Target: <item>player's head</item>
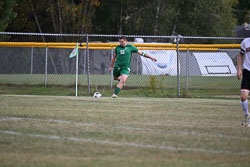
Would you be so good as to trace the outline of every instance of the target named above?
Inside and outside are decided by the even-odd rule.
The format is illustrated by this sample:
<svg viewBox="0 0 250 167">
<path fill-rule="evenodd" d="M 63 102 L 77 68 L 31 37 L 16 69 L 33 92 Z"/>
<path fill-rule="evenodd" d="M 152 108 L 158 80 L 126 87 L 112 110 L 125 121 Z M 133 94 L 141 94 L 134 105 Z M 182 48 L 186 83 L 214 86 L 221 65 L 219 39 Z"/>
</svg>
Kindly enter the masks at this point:
<svg viewBox="0 0 250 167">
<path fill-rule="evenodd" d="M 119 39 L 119 42 L 121 46 L 126 46 L 127 44 L 127 38 L 125 36 L 121 36 Z"/>
</svg>

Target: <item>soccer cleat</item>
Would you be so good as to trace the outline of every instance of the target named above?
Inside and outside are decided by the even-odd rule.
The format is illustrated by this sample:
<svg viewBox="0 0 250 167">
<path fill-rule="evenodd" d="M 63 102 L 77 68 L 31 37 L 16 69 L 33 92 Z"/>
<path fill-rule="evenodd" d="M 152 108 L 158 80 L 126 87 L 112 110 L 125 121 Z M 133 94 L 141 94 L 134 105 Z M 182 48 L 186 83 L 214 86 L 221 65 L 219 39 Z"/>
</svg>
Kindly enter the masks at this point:
<svg viewBox="0 0 250 167">
<path fill-rule="evenodd" d="M 250 119 L 249 114 L 247 114 L 243 116 L 243 119 L 241 125 L 244 126 L 249 127 L 250 123 Z"/>
<path fill-rule="evenodd" d="M 117 98 L 119 97 L 115 94 L 112 94 L 111 98 Z"/>
</svg>

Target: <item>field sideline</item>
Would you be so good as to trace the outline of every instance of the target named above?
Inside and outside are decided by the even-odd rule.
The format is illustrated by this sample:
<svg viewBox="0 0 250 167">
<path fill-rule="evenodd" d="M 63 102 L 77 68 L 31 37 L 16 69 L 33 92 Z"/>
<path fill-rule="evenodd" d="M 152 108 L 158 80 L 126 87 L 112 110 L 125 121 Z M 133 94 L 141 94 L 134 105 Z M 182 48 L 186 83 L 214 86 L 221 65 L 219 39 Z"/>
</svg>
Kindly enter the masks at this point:
<svg viewBox="0 0 250 167">
<path fill-rule="evenodd" d="M 249 166 L 250 162 L 250 137 L 249 128 L 241 127 L 240 123 L 242 116 L 239 100 L 175 98 L 123 98 L 113 99 L 106 97 L 99 99 L 95 99 L 88 97 L 47 96 L 25 95 L 0 95 L 0 166 L 98 166 L 133 166 L 138 167 L 143 166 L 188 166 L 192 167 L 199 166 Z"/>
</svg>

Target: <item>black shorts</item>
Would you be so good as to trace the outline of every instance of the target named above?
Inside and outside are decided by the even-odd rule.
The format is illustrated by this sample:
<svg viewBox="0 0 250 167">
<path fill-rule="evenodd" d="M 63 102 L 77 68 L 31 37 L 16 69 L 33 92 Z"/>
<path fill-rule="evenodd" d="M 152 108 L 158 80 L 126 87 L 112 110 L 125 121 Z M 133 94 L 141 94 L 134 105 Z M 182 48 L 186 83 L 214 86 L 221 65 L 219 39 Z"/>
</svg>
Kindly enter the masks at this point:
<svg viewBox="0 0 250 167">
<path fill-rule="evenodd" d="M 250 90 L 250 71 L 249 71 L 245 69 L 243 69 L 243 76 L 241 84 L 241 90 Z"/>
</svg>

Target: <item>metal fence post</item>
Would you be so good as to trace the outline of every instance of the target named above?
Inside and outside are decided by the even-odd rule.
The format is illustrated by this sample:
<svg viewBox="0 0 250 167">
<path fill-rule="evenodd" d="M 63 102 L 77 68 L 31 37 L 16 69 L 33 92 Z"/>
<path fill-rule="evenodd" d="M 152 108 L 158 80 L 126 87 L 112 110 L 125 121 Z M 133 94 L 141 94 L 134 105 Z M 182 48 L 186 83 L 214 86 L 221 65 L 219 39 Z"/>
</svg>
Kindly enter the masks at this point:
<svg viewBox="0 0 250 167">
<path fill-rule="evenodd" d="M 88 95 L 90 95 L 91 88 L 90 85 L 90 71 L 89 56 L 89 48 L 88 50 L 89 38 L 87 33 L 86 36 L 86 46 L 87 60 L 87 73 L 88 87 Z"/>
<path fill-rule="evenodd" d="M 110 80 L 111 90 L 113 86 L 113 70 L 111 70 L 110 75 Z M 111 52 L 111 56 L 110 59 L 111 57 L 110 63 L 113 58 L 114 50 L 112 46 Z"/>
<path fill-rule="evenodd" d="M 136 64 L 136 75 L 138 75 L 139 71 L 139 56 L 136 56 L 137 63 Z"/>
<path fill-rule="evenodd" d="M 31 68 L 30 66 L 31 70 L 30 68 L 30 73 L 33 74 L 33 46 L 31 49 L 31 61 L 30 59 L 31 63 Z"/>
<path fill-rule="evenodd" d="M 48 47 L 46 47 L 46 51 L 45 64 L 45 87 L 47 87 L 47 74 L 48 60 Z"/>
<path fill-rule="evenodd" d="M 179 37 L 176 37 L 176 43 L 177 41 L 176 45 L 177 57 L 177 97 L 180 97 L 180 66 L 179 62 L 180 64 L 179 55 Z"/>
<path fill-rule="evenodd" d="M 184 96 L 187 96 L 188 88 L 188 84 L 189 80 L 188 82 L 189 78 L 189 62 L 190 64 L 189 60 L 190 52 L 189 53 L 189 48 L 187 48 L 186 59 L 186 81 L 185 85 Z"/>
<path fill-rule="evenodd" d="M 86 61 L 87 57 L 86 59 L 87 51 L 87 49 L 85 49 L 85 51 L 83 55 L 84 55 L 83 60 L 84 64 L 83 62 L 83 73 L 85 76 L 86 72 Z"/>
<path fill-rule="evenodd" d="M 76 89 L 75 95 L 77 98 L 78 94 L 78 66 L 79 62 L 78 64 L 79 55 L 78 42 L 77 45 L 77 49 L 78 49 L 76 57 L 76 83 L 75 88 L 76 86 L 75 90 Z"/>
</svg>

